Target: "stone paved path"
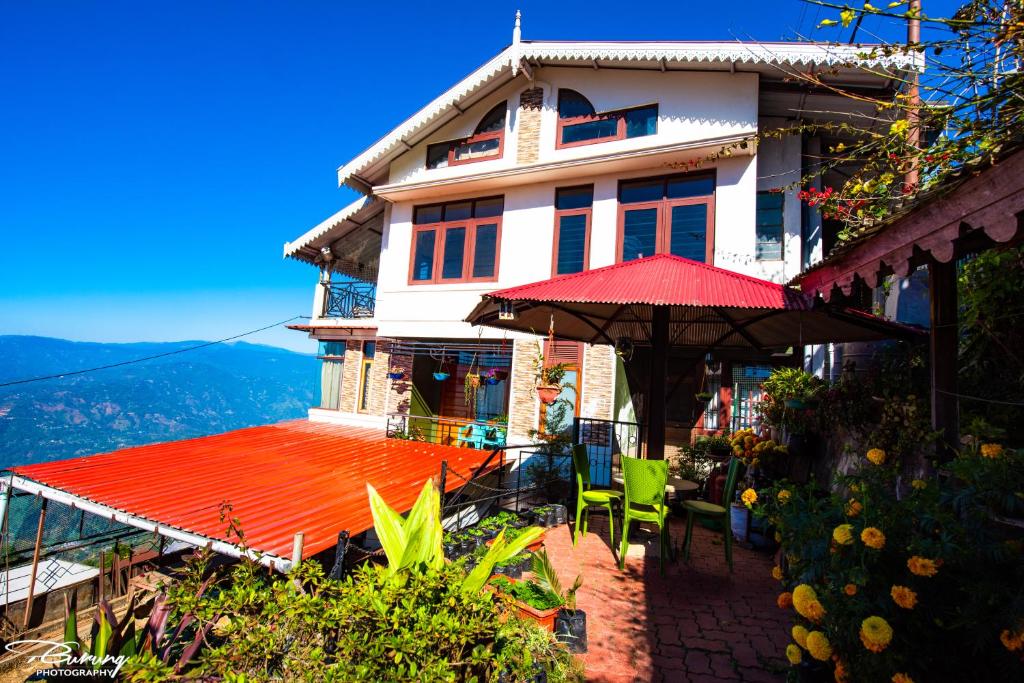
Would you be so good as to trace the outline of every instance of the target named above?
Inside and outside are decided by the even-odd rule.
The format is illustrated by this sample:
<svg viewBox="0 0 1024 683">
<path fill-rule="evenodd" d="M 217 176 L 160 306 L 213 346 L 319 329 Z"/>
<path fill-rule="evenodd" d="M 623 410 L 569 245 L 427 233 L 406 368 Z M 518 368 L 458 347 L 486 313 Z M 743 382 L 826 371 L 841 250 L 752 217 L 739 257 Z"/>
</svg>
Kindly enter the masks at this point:
<svg viewBox="0 0 1024 683">
<path fill-rule="evenodd" d="M 666 577 L 659 576 L 657 537 L 641 530 L 635 543 L 645 542 L 644 554 L 629 552 L 625 572 L 620 572 L 609 545 L 606 519 L 593 514 L 588 535 L 573 549 L 568 526 L 549 530 L 545 545 L 564 585 L 568 585 L 581 572 L 585 581 L 578 595 L 578 606 L 587 612 L 589 651 L 585 659 L 588 680 L 603 683 L 646 681 L 690 681 L 697 683 L 717 681 L 776 682 L 785 679 L 784 649 L 789 640 L 787 615 L 774 604 L 780 585 L 769 576 L 774 562 L 770 556 L 734 546 L 734 572 L 729 576 L 720 535 L 702 528 L 697 530 L 689 564 L 666 562 Z M 670 526 L 674 544 L 682 545 L 685 525 L 676 518 Z"/>
</svg>

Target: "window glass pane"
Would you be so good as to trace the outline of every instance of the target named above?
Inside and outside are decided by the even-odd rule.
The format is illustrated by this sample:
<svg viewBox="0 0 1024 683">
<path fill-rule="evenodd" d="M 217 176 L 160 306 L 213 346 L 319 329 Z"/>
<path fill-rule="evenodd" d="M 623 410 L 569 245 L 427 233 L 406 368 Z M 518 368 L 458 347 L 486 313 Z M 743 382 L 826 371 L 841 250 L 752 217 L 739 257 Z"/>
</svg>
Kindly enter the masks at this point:
<svg viewBox="0 0 1024 683">
<path fill-rule="evenodd" d="M 637 209 L 625 211 L 623 233 L 623 261 L 655 255 L 656 241 L 658 210 L 654 208 L 648 209 Z"/>
<path fill-rule="evenodd" d="M 506 103 L 502 102 L 495 107 L 483 117 L 475 130 L 475 134 L 500 131 L 505 128 L 506 114 Z"/>
<path fill-rule="evenodd" d="M 558 113 L 560 118 L 569 118 L 594 114 L 595 110 L 589 101 L 579 93 L 575 91 L 566 89 L 560 89 L 558 97 Z"/>
<path fill-rule="evenodd" d="M 501 216 L 503 212 L 503 197 L 492 198 L 479 200 L 475 202 L 474 216 L 477 218 L 488 218 Z"/>
<path fill-rule="evenodd" d="M 465 248 L 465 227 L 450 228 L 445 231 L 442 270 L 441 279 L 459 279 L 463 277 L 463 260 Z"/>
<path fill-rule="evenodd" d="M 415 281 L 430 281 L 433 277 L 433 266 L 436 232 L 433 230 L 426 230 L 416 233 L 412 278 Z"/>
<path fill-rule="evenodd" d="M 490 138 L 484 140 L 468 143 L 461 143 L 455 147 L 454 156 L 454 160 L 459 161 L 494 156 L 498 155 L 500 144 L 500 138 Z"/>
<path fill-rule="evenodd" d="M 368 408 L 368 402 L 370 391 L 370 379 L 372 364 L 372 362 L 364 362 L 363 364 L 360 390 L 359 411 L 366 411 Z"/>
<path fill-rule="evenodd" d="M 430 206 L 417 207 L 414 212 L 414 224 L 427 224 L 441 222 L 443 205 L 434 205 Z"/>
<path fill-rule="evenodd" d="M 706 254 L 707 204 L 693 204 L 689 205 L 671 207 L 670 230 L 670 253 L 699 262 L 704 262 Z"/>
<path fill-rule="evenodd" d="M 346 342 L 336 342 L 320 341 L 318 356 L 330 356 L 343 357 L 345 354 L 346 346 Z"/>
<path fill-rule="evenodd" d="M 662 180 L 645 180 L 641 181 L 622 182 L 620 186 L 620 203 L 634 203 L 639 202 L 654 201 L 662 199 L 664 192 L 664 184 Z"/>
<path fill-rule="evenodd" d="M 652 106 L 632 110 L 625 112 L 624 116 L 626 120 L 626 137 L 630 138 L 656 134 L 657 130 L 657 106 Z"/>
<path fill-rule="evenodd" d="M 560 210 L 586 208 L 592 206 L 593 192 L 593 186 L 585 186 L 587 187 L 565 188 L 556 190 L 556 209 Z"/>
<path fill-rule="evenodd" d="M 495 273 L 497 242 L 497 225 L 493 224 L 477 225 L 474 249 L 474 260 L 472 274 L 473 278 L 493 277 Z"/>
<path fill-rule="evenodd" d="M 617 132 L 618 122 L 618 118 L 611 118 L 609 119 L 603 119 L 565 126 L 562 130 L 562 143 L 566 144 L 570 143 L 616 136 Z"/>
<path fill-rule="evenodd" d="M 335 410 L 339 408 L 342 374 L 344 365 L 343 362 L 334 360 L 326 360 L 322 362 L 321 374 L 320 399 L 319 404 L 321 408 Z"/>
<path fill-rule="evenodd" d="M 427 168 L 430 169 L 442 168 L 448 166 L 448 155 L 451 145 L 447 142 L 427 146 Z"/>
<path fill-rule="evenodd" d="M 449 221 L 466 220 L 472 216 L 472 202 L 459 202 L 445 205 L 445 211 L 444 220 Z"/>
<path fill-rule="evenodd" d="M 556 261 L 556 274 L 578 273 L 584 270 L 585 257 L 587 216 L 580 214 L 561 216 L 559 222 L 558 251 Z"/>
<path fill-rule="evenodd" d="M 368 342 L 364 342 L 363 349 L 363 355 L 364 359 L 372 359 L 375 354 L 375 342 L 366 341 Z"/>
<path fill-rule="evenodd" d="M 696 177 L 689 177 L 673 178 L 668 180 L 667 189 L 667 196 L 672 199 L 696 197 L 701 196 L 709 196 L 713 194 L 715 189 L 714 180 L 713 176 L 700 176 Z"/>
<path fill-rule="evenodd" d="M 756 233 L 755 255 L 758 260 L 782 260 L 782 251 L 784 228 L 783 212 L 784 208 L 784 197 L 781 193 L 767 192 L 759 192 L 757 196 Z"/>
</svg>

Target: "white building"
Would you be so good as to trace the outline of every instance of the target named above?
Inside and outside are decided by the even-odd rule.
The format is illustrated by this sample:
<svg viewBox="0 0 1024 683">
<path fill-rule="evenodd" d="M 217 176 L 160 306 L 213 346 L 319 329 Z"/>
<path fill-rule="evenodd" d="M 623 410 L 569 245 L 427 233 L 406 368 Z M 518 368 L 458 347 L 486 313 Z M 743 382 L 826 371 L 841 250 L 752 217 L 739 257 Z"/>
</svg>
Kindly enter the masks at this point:
<svg viewBox="0 0 1024 683">
<path fill-rule="evenodd" d="M 571 416 L 562 414 L 555 426 L 534 392 L 538 338 L 523 339 L 462 322 L 484 292 L 665 251 L 777 282 L 787 281 L 829 248 L 829 226 L 796 199 L 801 177 L 834 140 L 795 136 L 756 142 L 757 133 L 806 120 L 866 114 L 838 91 L 895 94 L 903 57 L 862 58 L 863 48 L 809 43 L 675 42 L 556 42 L 520 40 L 518 18 L 512 44 L 339 169 L 337 179 L 365 196 L 286 245 L 285 254 L 321 268 L 308 334 L 321 342 L 323 365 L 320 404 L 310 410 L 310 420 L 386 426 L 403 431 L 414 427 L 427 437 L 481 447 L 502 439 L 521 444 L 533 429 L 567 428 Z M 769 364 L 800 362 L 799 350 L 758 356 L 670 358 L 669 440 L 684 441 L 693 433 L 745 425 L 760 375 Z M 641 414 L 647 350 L 638 347 L 629 358 L 608 347 L 555 343 L 546 355 L 568 364 L 571 384 L 562 394 L 578 417 L 631 422 Z M 466 373 L 485 375 L 475 396 L 466 397 Z M 829 87 L 812 87 L 795 74 L 816 72 Z M 400 415 L 424 416 L 410 424 Z"/>
</svg>

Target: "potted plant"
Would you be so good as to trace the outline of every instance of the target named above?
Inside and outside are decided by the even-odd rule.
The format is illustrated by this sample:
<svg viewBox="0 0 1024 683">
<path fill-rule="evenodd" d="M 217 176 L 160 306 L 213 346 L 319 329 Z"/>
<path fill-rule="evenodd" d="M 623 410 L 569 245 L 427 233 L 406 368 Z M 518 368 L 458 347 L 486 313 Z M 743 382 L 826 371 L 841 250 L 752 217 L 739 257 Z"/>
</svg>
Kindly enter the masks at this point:
<svg viewBox="0 0 1024 683">
<path fill-rule="evenodd" d="M 547 365 L 543 354 L 538 343 L 538 351 L 535 362 L 537 376 L 536 381 L 536 391 L 542 403 L 549 405 L 555 402 L 562 389 L 562 382 L 566 374 L 568 365 L 562 363 Z"/>
<path fill-rule="evenodd" d="M 532 569 L 536 582 L 549 593 L 558 597 L 561 605 L 556 614 L 554 628 L 557 639 L 566 644 L 570 651 L 576 653 L 586 653 L 588 648 L 587 635 L 586 613 L 576 608 L 576 594 L 582 584 L 582 575 L 578 575 L 570 588 L 564 591 L 546 552 L 542 551 L 534 554 Z"/>
<path fill-rule="evenodd" d="M 437 371 L 433 373 L 433 378 L 437 381 L 442 381 L 446 380 L 450 377 L 450 373 L 443 371 Z"/>
<path fill-rule="evenodd" d="M 396 366 L 391 366 L 387 374 L 388 378 L 392 380 L 403 380 L 406 376 L 404 369 Z"/>
<path fill-rule="evenodd" d="M 563 603 L 562 598 L 543 587 L 535 580 L 514 582 L 505 576 L 500 576 L 493 580 L 491 585 L 499 592 L 510 597 L 522 618 L 532 620 L 545 629 L 553 631 L 556 616 Z"/>
<path fill-rule="evenodd" d="M 703 391 L 695 394 L 696 401 L 705 403 L 709 402 L 713 399 L 714 395 L 712 392 L 707 391 Z"/>
<path fill-rule="evenodd" d="M 507 378 L 507 373 L 505 373 L 505 377 L 498 377 L 498 369 L 492 368 L 481 376 L 484 383 L 490 386 L 496 385 L 503 379 Z"/>
</svg>

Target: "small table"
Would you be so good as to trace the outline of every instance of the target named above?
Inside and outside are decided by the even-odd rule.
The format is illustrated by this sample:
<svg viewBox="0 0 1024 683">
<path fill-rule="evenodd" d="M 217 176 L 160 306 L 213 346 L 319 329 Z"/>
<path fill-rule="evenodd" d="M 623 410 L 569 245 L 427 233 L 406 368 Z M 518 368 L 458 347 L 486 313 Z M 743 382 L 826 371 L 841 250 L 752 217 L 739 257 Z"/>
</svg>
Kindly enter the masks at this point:
<svg viewBox="0 0 1024 683">
<path fill-rule="evenodd" d="M 669 476 L 665 487 L 666 495 L 672 495 L 692 493 L 699 489 L 699 484 L 695 482 L 678 477 Z M 612 480 L 616 483 L 624 486 L 624 477 L 621 475 L 615 475 Z"/>
</svg>

